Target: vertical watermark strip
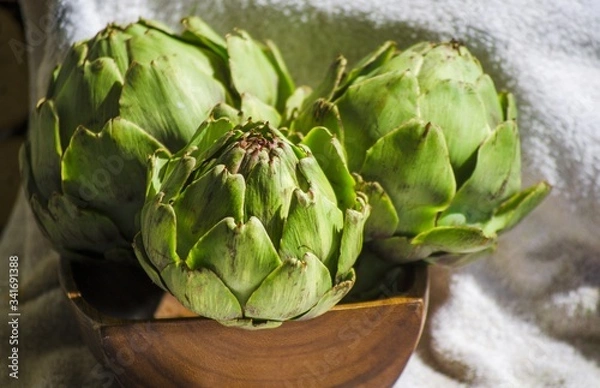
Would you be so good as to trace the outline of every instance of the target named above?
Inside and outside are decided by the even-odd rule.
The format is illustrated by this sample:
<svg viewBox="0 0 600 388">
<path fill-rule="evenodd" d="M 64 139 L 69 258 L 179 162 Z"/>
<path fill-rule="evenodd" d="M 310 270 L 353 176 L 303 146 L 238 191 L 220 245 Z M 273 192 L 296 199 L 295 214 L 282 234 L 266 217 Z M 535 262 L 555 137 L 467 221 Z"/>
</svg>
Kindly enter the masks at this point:
<svg viewBox="0 0 600 388">
<path fill-rule="evenodd" d="M 9 351 L 8 362 L 9 376 L 14 379 L 19 379 L 19 320 L 20 316 L 19 303 L 19 256 L 13 255 L 9 256 L 8 265 L 9 280 L 8 289 L 8 310 L 7 323 L 10 327 L 8 339 Z"/>
</svg>

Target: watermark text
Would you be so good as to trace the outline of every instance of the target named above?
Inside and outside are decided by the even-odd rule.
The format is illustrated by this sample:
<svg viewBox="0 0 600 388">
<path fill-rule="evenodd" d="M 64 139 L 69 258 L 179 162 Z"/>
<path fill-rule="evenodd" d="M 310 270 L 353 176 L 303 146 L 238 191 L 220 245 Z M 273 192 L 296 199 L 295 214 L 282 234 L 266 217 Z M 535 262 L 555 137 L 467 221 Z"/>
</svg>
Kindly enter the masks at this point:
<svg viewBox="0 0 600 388">
<path fill-rule="evenodd" d="M 19 303 L 19 257 L 15 255 L 12 256 L 9 256 L 8 265 L 9 282 L 8 287 L 8 310 L 7 323 L 10 327 L 8 339 L 8 350 L 9 348 L 8 362 L 9 376 L 14 379 L 19 379 L 19 320 L 20 316 Z"/>
</svg>

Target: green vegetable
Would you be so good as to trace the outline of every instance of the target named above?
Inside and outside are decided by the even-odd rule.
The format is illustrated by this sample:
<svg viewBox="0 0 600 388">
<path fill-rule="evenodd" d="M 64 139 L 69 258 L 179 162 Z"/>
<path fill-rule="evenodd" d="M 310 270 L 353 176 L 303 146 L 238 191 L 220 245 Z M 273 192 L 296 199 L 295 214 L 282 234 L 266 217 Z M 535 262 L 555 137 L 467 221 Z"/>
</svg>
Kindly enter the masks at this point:
<svg viewBox="0 0 600 388">
<path fill-rule="evenodd" d="M 126 27 L 110 25 L 91 39 L 73 45 L 62 64 L 54 72 L 46 97 L 41 99 L 33 115 L 28 139 L 21 153 L 21 166 L 25 190 L 40 226 L 62 255 L 71 257 L 100 258 L 136 263 L 130 244 L 139 228 L 137 219 L 144 202 L 147 158 L 159 148 L 176 152 L 188 143 L 195 132 L 217 104 L 242 110 L 241 117 L 251 114 L 256 119 L 268 119 L 276 125 L 285 109 L 285 103 L 295 87 L 277 50 L 272 44 L 260 45 L 242 31 L 229 35 L 225 41 L 198 18 L 184 19 L 185 30 L 181 36 L 156 23 L 142 20 Z"/>
<path fill-rule="evenodd" d="M 372 214 L 365 227 L 370 250 L 401 263 L 424 259 L 434 263 L 446 253 L 459 258 L 463 255 L 487 250 L 495 245 L 498 233 L 511 228 L 537 206 L 549 192 L 550 186 L 544 181 L 521 192 L 520 144 L 516 118 L 515 100 L 510 93 L 498 93 L 490 76 L 484 73 L 480 64 L 465 47 L 455 42 L 438 44 L 420 43 L 401 53 L 396 50 L 393 43 L 388 42 L 364 59 L 352 70 L 345 74 L 345 60 L 342 56 L 333 64 L 325 80 L 301 105 L 291 127 L 299 134 L 317 125 L 324 125 L 340 139 L 346 151 L 350 170 L 362 177 L 357 186 L 369 196 Z"/>
<path fill-rule="evenodd" d="M 154 282 L 174 295 L 183 305 L 201 315 L 228 325 L 249 328 L 275 327 L 290 319 L 308 319 L 324 313 L 345 296 L 355 282 L 354 263 L 362 247 L 363 227 L 370 211 L 363 195 L 354 191 L 354 183 L 336 141 L 326 129 L 317 127 L 310 131 L 304 144 L 294 145 L 268 123 L 250 122 L 235 126 L 226 118 L 208 120 L 185 150 L 171 157 L 160 150 L 151 159 L 146 203 L 141 215 L 141 232 L 136 236 L 134 244 L 139 261 Z M 311 151 L 306 145 L 314 141 L 319 145 Z"/>
</svg>

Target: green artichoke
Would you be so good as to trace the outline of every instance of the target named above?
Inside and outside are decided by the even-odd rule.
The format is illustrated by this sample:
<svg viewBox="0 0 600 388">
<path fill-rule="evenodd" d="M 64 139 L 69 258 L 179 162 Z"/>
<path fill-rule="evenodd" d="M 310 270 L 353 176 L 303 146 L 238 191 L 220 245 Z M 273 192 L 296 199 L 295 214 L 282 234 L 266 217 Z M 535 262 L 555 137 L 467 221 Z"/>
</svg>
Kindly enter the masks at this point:
<svg viewBox="0 0 600 388">
<path fill-rule="evenodd" d="M 144 203 L 147 158 L 160 147 L 176 153 L 190 141 L 191 137 L 218 103 L 242 109 L 242 116 L 252 115 L 256 119 L 267 119 L 276 124 L 285 108 L 286 101 L 295 88 L 276 48 L 269 42 L 266 47 L 254 41 L 243 30 L 229 35 L 225 41 L 198 18 L 184 19 L 185 31 L 179 35 L 153 22 L 141 20 L 126 27 L 110 25 L 91 39 L 72 46 L 63 62 L 54 72 L 46 97 L 41 99 L 33 115 L 29 137 L 21 153 L 21 166 L 25 190 L 40 226 L 62 255 L 73 257 L 91 257 L 137 263 L 130 244 L 139 228 L 137 216 Z"/>
<path fill-rule="evenodd" d="M 336 60 L 322 85 L 313 92 L 295 113 L 294 130 L 301 133 L 316 125 L 324 125 L 341 140 L 346 151 L 350 170 L 363 178 L 357 184 L 369 197 L 372 214 L 365 228 L 369 248 L 383 256 L 401 262 L 420 260 L 439 261 L 442 257 L 455 261 L 469 253 L 481 252 L 495 246 L 498 233 L 511 228 L 539 204 L 551 188 L 545 181 L 521 192 L 520 140 L 517 127 L 515 101 L 510 93 L 498 93 L 490 76 L 484 73 L 480 64 L 463 45 L 456 42 L 438 44 L 420 43 L 402 52 L 397 51 L 393 43 L 388 42 L 360 62 L 356 68 L 345 74 L 345 60 L 342 56 Z"/>
<path fill-rule="evenodd" d="M 141 214 L 141 229 L 134 242 L 136 253 L 142 266 L 155 283 L 171 293 L 186 307 L 203 316 L 217 320 L 226 325 L 248 328 L 274 327 L 287 320 L 312 318 L 326 312 L 348 292 L 355 280 L 354 263 L 362 247 L 363 227 L 370 210 L 363 195 L 354 192 L 354 184 L 335 139 L 323 128 L 314 128 L 308 135 L 304 144 L 294 145 L 266 122 L 250 122 L 236 126 L 224 117 L 217 120 L 209 119 L 190 143 L 189 147 L 174 156 L 158 151 L 151 160 L 146 203 Z M 330 162 L 322 168 L 310 149 L 305 144 L 317 143 L 321 158 Z"/>
</svg>

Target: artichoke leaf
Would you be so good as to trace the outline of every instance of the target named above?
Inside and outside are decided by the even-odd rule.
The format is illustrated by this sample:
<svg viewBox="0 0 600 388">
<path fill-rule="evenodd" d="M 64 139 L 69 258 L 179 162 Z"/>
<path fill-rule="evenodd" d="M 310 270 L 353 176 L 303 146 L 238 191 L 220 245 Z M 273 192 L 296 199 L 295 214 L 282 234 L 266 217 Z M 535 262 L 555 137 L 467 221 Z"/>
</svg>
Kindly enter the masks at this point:
<svg viewBox="0 0 600 388">
<path fill-rule="evenodd" d="M 487 248 L 480 251 L 469 253 L 461 253 L 455 254 L 449 253 L 435 256 L 431 256 L 423 260 L 430 264 L 440 265 L 445 267 L 452 268 L 459 268 L 485 258 L 492 254 L 497 247 L 497 242 L 496 242 Z"/>
<path fill-rule="evenodd" d="M 440 226 L 424 232 L 414 237 L 411 242 L 412 245 L 427 247 L 431 252 L 468 253 L 481 251 L 486 249 L 493 245 L 496 241 L 496 235 L 485 235 L 483 230 L 477 227 L 461 226 Z"/>
<path fill-rule="evenodd" d="M 421 118 L 437 125 L 443 130 L 450 155 L 450 160 L 457 177 L 457 182 L 463 182 L 471 171 L 467 162 L 477 150 L 480 145 L 491 133 L 485 108 L 483 103 L 473 86 L 454 80 L 449 79 L 440 82 L 419 97 L 419 104 L 421 111 Z"/>
<path fill-rule="evenodd" d="M 340 246 L 339 255 L 336 273 L 336 279 L 343 274 L 348 273 L 354 265 L 361 251 L 363 244 L 363 236 L 364 226 L 370 214 L 370 207 L 367 203 L 363 195 L 359 195 L 356 199 L 356 204 L 355 208 L 346 209 Z"/>
<path fill-rule="evenodd" d="M 61 70 L 61 65 L 57 65 L 53 70 L 50 76 L 49 84 L 47 89 L 46 96 L 51 96 L 55 94 L 55 89 L 56 85 L 55 84 Z"/>
<path fill-rule="evenodd" d="M 356 275 L 353 268 L 349 272 L 340 277 L 339 281 L 321 297 L 315 306 L 313 306 L 308 312 L 295 319 L 300 321 L 314 318 L 323 314 L 328 311 L 342 300 L 352 288 L 356 281 Z"/>
<path fill-rule="evenodd" d="M 168 57 L 170 61 L 176 62 L 182 65 L 193 68 L 193 72 L 186 74 L 194 74 L 200 72 L 207 76 L 215 76 L 215 71 L 211 62 L 209 52 L 202 49 L 196 45 L 190 44 L 164 32 L 156 29 L 149 29 L 145 34 L 134 36 L 126 41 L 127 49 L 130 56 L 130 64 L 136 63 L 145 65 L 149 65 L 154 61 L 162 57 Z"/>
<path fill-rule="evenodd" d="M 74 44 L 61 64 L 56 67 L 53 73 L 53 78 L 49 85 L 49 86 L 46 96 L 49 98 L 54 98 L 62 92 L 68 84 L 68 80 L 80 76 L 81 68 L 86 60 L 88 53 L 88 49 L 87 42 L 80 42 Z"/>
<path fill-rule="evenodd" d="M 489 222 L 483 226 L 487 234 L 496 233 L 510 229 L 518 223 L 540 204 L 543 200 L 551 191 L 551 187 L 547 182 L 543 181 L 521 192 L 515 194 L 500 205 Z"/>
<path fill-rule="evenodd" d="M 263 121 L 268 123 L 275 127 L 279 126 L 281 120 L 281 116 L 277 110 L 272 106 L 265 103 L 253 95 L 244 92 L 241 96 L 241 105 L 242 121 L 248 120 L 257 121 Z"/>
<path fill-rule="evenodd" d="M 278 100 L 279 78 L 277 72 L 262 49 L 245 31 L 237 30 L 236 33 L 227 36 L 227 44 L 232 81 L 236 89 L 240 95 L 247 93 L 253 95 L 266 104 L 276 106 Z"/>
<path fill-rule="evenodd" d="M 362 58 L 356 66 L 349 72 L 335 91 L 335 95 L 338 96 L 342 94 L 348 86 L 356 82 L 358 78 L 368 76 L 374 71 L 376 71 L 386 64 L 392 57 L 396 50 L 396 43 L 392 41 L 386 41 L 372 53 Z M 333 95 L 332 98 L 336 98 Z"/>
<path fill-rule="evenodd" d="M 174 37 L 176 36 L 176 32 L 167 25 L 157 20 L 149 19 L 142 18 L 140 17 L 137 22 L 137 23 L 129 25 L 126 31 L 131 33 L 134 35 L 140 35 L 146 33 L 148 29 L 156 30 L 161 32 L 167 35 Z M 139 32 L 130 32 L 131 27 L 137 28 Z M 146 28 L 143 31 L 140 27 Z"/>
<path fill-rule="evenodd" d="M 70 78 L 66 79 L 64 85 L 53 98 L 60 125 L 61 143 L 64 147 L 78 126 L 82 125 L 95 132 L 100 131 L 108 120 L 119 115 L 119 98 L 123 85 L 123 78 L 115 62 L 110 58 L 100 58 L 92 62 L 84 61 L 83 65 L 75 70 Z"/>
<path fill-rule="evenodd" d="M 196 165 L 196 159 L 184 153 L 182 156 L 171 159 L 166 166 L 168 173 L 161 186 L 160 191 L 164 197 L 161 201 L 165 203 L 169 202 L 173 202 L 179 195 L 188 179 L 189 179 Z"/>
<path fill-rule="evenodd" d="M 473 57 L 465 46 L 454 42 L 449 43 L 435 44 L 430 49 L 422 52 L 424 59 L 418 75 L 419 83 L 424 93 L 436 87 L 438 83 L 448 80 L 459 83 L 468 84 L 475 84 L 483 72 L 478 60 Z"/>
<path fill-rule="evenodd" d="M 256 291 L 249 298 L 244 309 L 245 317 L 281 321 L 293 318 L 304 313 L 314 306 L 332 286 L 331 278 L 328 270 L 314 254 L 306 253 L 301 260 L 290 258 L 286 260 L 266 278 Z"/>
<path fill-rule="evenodd" d="M 396 231 L 398 235 L 414 235 L 434 227 L 438 212 L 446 210 L 456 191 L 454 176 L 449 161 L 444 137 L 439 127 L 416 120 L 412 120 L 380 139 L 368 152 L 362 171 L 363 178 L 368 181 L 375 181 L 380 183 L 390 197 L 400 219 Z"/>
<path fill-rule="evenodd" d="M 309 104 L 316 100 L 321 99 L 330 103 L 333 100 L 335 92 L 339 87 L 345 74 L 347 63 L 347 59 L 340 54 L 330 66 L 324 78 L 316 89 L 315 88 L 306 101 L 307 105 L 303 105 L 303 110 L 309 108 Z"/>
<path fill-rule="evenodd" d="M 393 236 L 388 238 L 373 240 L 367 244 L 367 249 L 376 254 L 384 260 L 400 264 L 404 264 L 418 261 L 426 258 L 433 254 L 434 252 L 431 246 L 422 244 L 418 245 L 411 244 L 411 240 L 409 237 L 401 236 Z"/>
<path fill-rule="evenodd" d="M 281 265 L 281 261 L 262 223 L 255 217 L 250 217 L 246 224 L 238 224 L 233 218 L 229 217 L 219 222 L 204 235 L 198 241 L 191 249 L 186 262 L 188 267 L 193 270 L 201 268 L 207 268 L 217 275 L 236 297 L 243 306 L 250 296 L 261 284 L 268 275 Z"/>
<path fill-rule="evenodd" d="M 219 46 L 217 42 L 218 34 L 209 32 L 210 28 L 205 25 L 204 32 L 210 34 L 210 39 L 199 42 L 198 37 L 185 31 L 180 37 L 172 31 L 160 27 L 156 21 L 149 22 L 145 24 L 151 23 L 153 27 L 143 33 L 135 36 L 127 42 L 128 50 L 131 54 L 131 61 L 140 63 L 149 64 L 161 56 L 168 56 L 174 60 L 194 66 L 194 73 L 188 73 L 194 76 L 198 71 L 216 79 L 224 85 L 230 85 L 230 75 L 227 68 L 228 58 L 224 46 Z M 219 37 L 221 42 L 225 41 Z"/>
<path fill-rule="evenodd" d="M 502 108 L 501 102 L 495 88 L 492 78 L 487 74 L 484 74 L 480 76 L 475 85 L 475 89 L 480 97 L 487 113 L 488 125 L 491 128 L 495 128 L 505 120 L 505 113 Z"/>
<path fill-rule="evenodd" d="M 30 162 L 31 176 L 37 187 L 42 198 L 47 201 L 53 192 L 61 192 L 60 181 L 61 181 L 60 170 L 60 161 L 62 154 L 62 147 L 60 141 L 58 117 L 54 108 L 54 102 L 42 99 L 38 104 L 32 118 L 31 129 L 29 135 L 29 145 L 30 149 L 27 154 Z"/>
<path fill-rule="evenodd" d="M 176 216 L 172 206 L 162 202 L 163 198 L 163 194 L 159 193 L 156 197 L 148 201 L 144 206 L 141 213 L 141 223 L 146 231 L 143 235 L 142 243 L 145 253 L 159 273 L 170 263 L 183 261 L 177 253 L 177 241 Z"/>
<path fill-rule="evenodd" d="M 356 175 L 357 179 L 357 190 L 364 193 L 367 196 L 369 205 L 371 209 L 370 215 L 367 219 L 365 226 L 365 237 L 366 241 L 373 239 L 380 239 L 390 237 L 395 233 L 399 223 L 399 217 L 391 199 L 381 185 L 377 182 L 365 182 L 360 176 Z"/>
<path fill-rule="evenodd" d="M 347 90 L 336 103 L 344 126 L 344 144 L 348 157 L 348 164 L 351 172 L 358 172 L 364 161 L 366 150 L 374 144 L 378 139 L 387 134 L 408 120 L 417 117 L 418 111 L 417 103 L 418 89 L 416 78 L 410 73 L 391 72 L 371 78 L 352 85 Z"/>
<path fill-rule="evenodd" d="M 213 118 L 204 121 L 196 131 L 192 138 L 187 145 L 187 148 L 194 146 L 201 151 L 209 149 L 218 139 L 233 129 L 234 125 L 228 118 L 222 117 L 224 118 Z M 223 103 L 218 106 L 228 106 Z M 239 113 L 236 109 L 236 114 Z M 213 115 L 215 111 L 213 108 Z"/>
<path fill-rule="evenodd" d="M 129 53 L 127 49 L 127 40 L 131 39 L 132 35 L 124 32 L 119 27 L 109 27 L 109 29 L 106 33 L 97 35 L 93 40 L 88 43 L 89 51 L 86 58 L 91 61 L 99 58 L 106 57 L 111 58 L 114 60 L 121 75 L 124 75 L 130 63 Z"/>
<path fill-rule="evenodd" d="M 169 290 L 167 286 L 164 283 L 160 275 L 160 271 L 155 267 L 154 263 L 150 260 L 145 251 L 143 244 L 143 238 L 140 232 L 134 238 L 133 244 L 132 244 L 134 252 L 137 258 L 140 265 L 153 282 L 164 290 L 168 292 Z"/>
<path fill-rule="evenodd" d="M 197 42 L 204 45 L 213 51 L 222 58 L 223 61 L 227 62 L 228 58 L 226 43 L 227 42 L 199 17 L 187 17 L 182 20 L 185 30 L 182 35 L 186 39 Z"/>
<path fill-rule="evenodd" d="M 481 229 L 475 227 L 461 226 L 439 226 L 426 231 L 412 238 L 401 236 L 395 236 L 382 240 L 375 240 L 369 243 L 369 247 L 375 252 L 387 260 L 402 264 L 416 261 L 424 259 L 431 260 L 436 260 L 430 257 L 438 252 L 451 253 L 471 253 L 485 250 L 492 246 L 496 243 L 496 235 L 491 236 L 485 235 Z"/>
<path fill-rule="evenodd" d="M 161 142 L 171 151 L 176 151 L 184 147 L 192 137 L 195 131 L 206 118 L 216 104 L 225 101 L 225 90 L 222 84 L 202 72 L 195 71 L 195 64 L 175 60 L 171 57 L 160 57 L 149 64 L 132 63 L 125 77 L 125 82 L 120 99 L 121 117 L 136 123 Z M 189 74 L 195 74 L 195 78 L 192 86 L 190 86 Z"/>
<path fill-rule="evenodd" d="M 233 217 L 236 222 L 240 223 L 245 221 L 244 207 L 246 186 L 242 175 L 229 173 L 223 164 L 219 164 L 208 172 L 187 185 L 174 202 L 173 207 L 177 216 L 177 250 L 182 258 L 187 257 L 191 247 L 216 224 L 226 217 Z M 188 263 L 192 268 L 192 264 Z"/>
<path fill-rule="evenodd" d="M 279 79 L 278 85 L 276 109 L 281 112 L 285 109 L 287 101 L 296 89 L 295 84 L 288 70 L 282 55 L 276 45 L 272 41 L 268 40 L 266 42 L 266 48 L 264 52 L 276 71 Z"/>
<path fill-rule="evenodd" d="M 80 208 L 70 201 L 68 197 L 58 193 L 53 193 L 48 201 L 47 208 L 42 205 L 35 194 L 30 199 L 31 206 L 39 221 L 43 226 L 50 239 L 55 245 L 60 253 L 66 257 L 83 258 L 88 259 L 93 255 L 122 262 L 128 262 L 135 259 L 130 251 L 130 244 L 122 235 L 114 223 L 110 219 L 95 211 Z M 80 225 L 86 225 L 86 228 L 81 228 Z"/>
<path fill-rule="evenodd" d="M 354 205 L 356 198 L 356 194 L 354 190 L 355 182 L 347 167 L 344 151 L 339 141 L 324 127 L 315 127 L 302 139 L 302 144 L 308 146 L 333 187 L 339 204 L 342 209 L 350 208 Z"/>
<path fill-rule="evenodd" d="M 308 252 L 320 259 L 329 270 L 332 275 L 336 273 L 339 250 L 339 243 L 344 222 L 342 211 L 333 203 L 323 196 L 317 191 L 310 189 L 306 193 L 296 188 L 292 197 L 289 213 L 284 225 L 280 248 L 282 258 L 295 257 L 302 257 Z"/>
<path fill-rule="evenodd" d="M 288 98 L 285 103 L 282 126 L 291 126 L 299 116 L 303 106 L 312 92 L 310 88 L 306 86 L 298 86 Z"/>
<path fill-rule="evenodd" d="M 464 216 L 467 224 L 475 224 L 489 220 L 494 210 L 508 197 L 514 194 L 520 187 L 520 159 L 518 130 L 515 121 L 506 121 L 499 126 L 483 143 L 478 150 L 476 166 L 472 174 L 464 183 L 457 192 L 449 208 L 443 212 L 437 224 L 445 226 L 444 217 L 448 215 L 459 214 Z"/>
<path fill-rule="evenodd" d="M 241 111 L 226 103 L 220 103 L 214 106 L 210 114 L 209 118 L 214 120 L 225 119 L 232 123 L 232 125 L 241 125 L 243 120 Z M 198 132 L 195 133 L 198 134 Z"/>
<path fill-rule="evenodd" d="M 39 190 L 33 178 L 33 174 L 31 170 L 30 160 L 31 160 L 30 144 L 26 142 L 20 147 L 18 156 L 19 160 L 19 172 L 20 174 L 25 197 L 29 200 L 34 192 L 38 197 L 38 202 L 40 198 Z M 43 198 L 42 196 L 41 201 L 45 204 L 47 204 L 48 198 Z"/>
<path fill-rule="evenodd" d="M 148 166 L 146 183 L 147 182 L 145 198 L 154 198 L 161 190 L 162 186 L 162 182 L 165 172 L 167 166 L 170 161 L 171 154 L 167 150 L 160 148 L 154 154 L 149 157 L 147 165 Z"/>
<path fill-rule="evenodd" d="M 307 134 L 312 128 L 320 126 L 326 127 L 333 135 L 335 135 L 342 144 L 344 143 L 344 132 L 340 114 L 337 105 L 334 104 L 323 99 L 318 99 L 308 108 L 301 113 L 293 123 L 291 127 L 293 131 L 298 133 Z"/>
<path fill-rule="evenodd" d="M 149 28 L 155 28 L 150 26 L 150 24 L 157 26 L 160 24 L 161 27 L 156 29 L 162 30 L 168 33 L 169 28 L 163 24 L 156 21 L 150 21 L 145 19 L 139 18 L 137 23 L 132 23 L 128 25 L 124 28 L 118 24 L 110 24 L 108 32 L 115 31 L 126 34 L 128 38 L 145 34 Z M 96 36 L 100 39 L 104 38 L 102 31 Z"/>
<path fill-rule="evenodd" d="M 510 93 L 504 92 L 499 94 L 499 101 L 501 105 L 505 120 L 516 120 L 518 114 L 516 106 L 516 102 L 514 96 Z"/>
<path fill-rule="evenodd" d="M 138 229 L 135 223 L 137 213 L 144 203 L 147 173 L 146 169 L 147 157 L 162 145 L 136 125 L 120 118 L 116 118 L 107 122 L 99 133 L 95 133 L 81 126 L 77 129 L 63 155 L 61 165 L 62 191 L 74 201 L 106 215 L 122 228 L 123 232 L 128 239 L 132 239 Z"/>
<path fill-rule="evenodd" d="M 294 191 L 297 187 L 297 183 L 295 177 L 295 171 L 290 163 L 286 163 L 287 158 L 284 156 L 280 158 L 273 158 L 269 160 L 261 160 L 250 172 L 246 177 L 245 208 L 246 217 L 254 216 L 261 220 L 276 248 L 278 248 L 282 233 L 284 220 L 289 211 L 290 205 Z"/>
<path fill-rule="evenodd" d="M 170 291 L 184 306 L 202 316 L 220 321 L 230 321 L 238 318 L 242 318 L 243 314 L 241 306 L 235 296 L 216 274 L 206 268 L 202 268 L 191 270 L 186 266 L 184 262 L 170 264 L 161 272 L 161 276 Z"/>
<path fill-rule="evenodd" d="M 418 75 L 424 62 L 422 52 L 430 49 L 432 44 L 428 42 L 424 42 L 419 44 L 414 45 L 394 56 L 377 68 L 371 73 L 371 76 L 375 76 L 391 72 L 396 72 L 403 73 L 409 71 L 413 74 Z"/>
<path fill-rule="evenodd" d="M 219 165 L 223 165 L 224 167 L 229 173 L 242 175 L 248 170 L 242 170 L 248 167 L 254 167 L 249 165 L 261 158 L 265 158 L 264 153 L 259 153 L 259 157 L 246 159 L 246 151 L 240 147 L 235 147 L 230 144 L 225 146 L 226 150 L 214 159 L 203 162 L 205 163 L 200 170 L 196 173 L 197 177 L 202 175 L 205 169 L 211 169 L 215 166 Z M 244 161 L 248 161 L 248 159 L 252 159 L 251 163 L 244 163 Z"/>
</svg>

